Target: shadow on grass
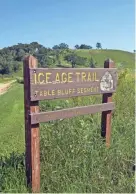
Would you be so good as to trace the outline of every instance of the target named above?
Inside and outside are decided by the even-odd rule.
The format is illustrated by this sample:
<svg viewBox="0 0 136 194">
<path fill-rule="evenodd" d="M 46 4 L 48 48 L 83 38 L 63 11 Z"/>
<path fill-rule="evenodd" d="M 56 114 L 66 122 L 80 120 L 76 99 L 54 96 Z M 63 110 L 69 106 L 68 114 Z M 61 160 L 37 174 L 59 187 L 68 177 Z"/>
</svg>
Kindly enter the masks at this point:
<svg viewBox="0 0 136 194">
<path fill-rule="evenodd" d="M 21 154 L 13 152 L 8 156 L 1 156 L 0 159 L 0 192 L 12 192 L 10 193 L 19 192 L 27 192 L 26 185 L 25 168 L 25 153 Z"/>
<path fill-rule="evenodd" d="M 12 167 L 16 169 L 21 166 L 24 167 L 25 165 L 25 154 L 23 153 L 24 154 L 20 154 L 13 152 L 12 152 L 9 157 L 7 156 L 3 156 L 5 157 L 1 156 L 0 159 L 0 164 L 1 168 L 7 168 Z"/>
<path fill-rule="evenodd" d="M 56 67 L 63 68 L 71 68 L 71 67 L 59 64 L 55 66 L 58 66 Z"/>
</svg>

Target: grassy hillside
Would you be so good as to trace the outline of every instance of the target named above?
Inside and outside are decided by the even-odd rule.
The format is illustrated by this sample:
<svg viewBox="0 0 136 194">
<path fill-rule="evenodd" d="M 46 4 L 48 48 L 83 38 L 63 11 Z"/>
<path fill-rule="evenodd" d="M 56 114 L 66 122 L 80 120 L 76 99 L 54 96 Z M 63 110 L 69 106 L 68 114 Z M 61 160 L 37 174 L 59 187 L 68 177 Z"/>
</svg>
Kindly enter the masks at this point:
<svg viewBox="0 0 136 194">
<path fill-rule="evenodd" d="M 122 73 L 119 77 L 117 91 L 113 98 L 116 105 L 112 121 L 112 132 L 111 147 L 107 149 L 100 136 L 100 114 L 82 116 L 71 119 L 66 119 L 62 121 L 58 121 L 42 124 L 40 128 L 41 172 L 41 192 L 56 193 L 60 192 L 81 193 L 85 192 L 92 193 L 134 193 L 134 174 L 133 170 L 134 158 L 134 122 L 135 118 L 134 111 L 134 78 L 129 70 Z M 24 151 L 24 124 L 23 91 L 23 85 L 15 83 L 13 87 L 6 93 L 0 97 L 0 107 L 1 107 L 0 122 L 0 192 L 27 192 L 27 188 L 25 186 Z M 86 97 L 73 98 L 66 100 L 44 101 L 40 103 L 41 110 L 54 110 L 58 105 L 62 108 L 67 107 L 73 107 L 79 105 L 95 104 L 101 102 L 101 96 L 92 96 Z M 102 59 L 99 55 L 99 60 L 104 60 L 104 55 Z"/>
<path fill-rule="evenodd" d="M 111 58 L 116 64 L 117 68 L 122 62 L 124 64 L 123 67 L 130 68 L 134 69 L 135 60 L 135 56 L 134 53 L 126 52 L 128 51 L 114 50 L 76 50 L 76 53 L 80 56 L 90 58 L 91 56 L 97 61 L 98 65 L 99 66 L 103 67 L 103 63 L 107 58 Z"/>
<path fill-rule="evenodd" d="M 130 69 L 134 70 L 135 64 L 135 58 L 134 53 L 126 52 L 127 51 L 115 50 L 94 50 L 96 49 L 90 50 L 85 50 L 81 49 L 77 50 L 71 50 L 69 51 L 74 52 L 79 56 L 88 58 L 89 61 L 92 56 L 93 58 L 97 63 L 96 67 L 103 67 L 104 62 L 107 58 L 111 58 L 115 63 L 117 68 L 122 69 L 126 68 L 130 68 Z M 4 76 L 4 78 L 3 80 L 1 75 L 0 77 L 0 83 L 10 81 L 14 79 L 16 79 L 16 77 L 22 77 L 23 73 L 22 67 L 21 70 L 19 72 L 11 74 L 10 76 L 8 75 Z M 71 67 L 71 64 L 64 60 L 64 57 L 66 53 L 65 54 L 61 54 L 60 57 L 61 64 L 67 66 Z M 19 63 L 22 64 L 23 67 L 23 63 Z M 79 67 L 83 67 L 85 66 L 81 66 Z M 54 67 L 54 66 L 55 65 L 51 66 Z M 122 63 L 122 67 L 121 65 Z"/>
</svg>

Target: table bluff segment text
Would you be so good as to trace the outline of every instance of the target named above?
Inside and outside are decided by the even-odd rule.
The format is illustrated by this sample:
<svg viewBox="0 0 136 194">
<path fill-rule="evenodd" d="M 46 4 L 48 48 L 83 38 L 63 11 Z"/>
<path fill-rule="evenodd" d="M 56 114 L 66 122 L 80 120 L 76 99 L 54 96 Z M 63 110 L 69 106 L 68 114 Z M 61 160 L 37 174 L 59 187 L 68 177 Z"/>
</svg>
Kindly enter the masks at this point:
<svg viewBox="0 0 136 194">
<path fill-rule="evenodd" d="M 94 87 L 96 86 L 88 88 L 73 88 L 58 90 L 44 90 L 36 91 L 35 89 L 35 94 L 41 96 L 46 96 L 44 97 L 49 96 L 55 96 L 55 95 L 59 96 L 62 95 L 60 96 L 66 95 L 70 95 L 75 93 L 77 94 L 81 94 L 93 92 L 97 92 L 99 91 L 99 87 L 98 86 Z"/>
</svg>

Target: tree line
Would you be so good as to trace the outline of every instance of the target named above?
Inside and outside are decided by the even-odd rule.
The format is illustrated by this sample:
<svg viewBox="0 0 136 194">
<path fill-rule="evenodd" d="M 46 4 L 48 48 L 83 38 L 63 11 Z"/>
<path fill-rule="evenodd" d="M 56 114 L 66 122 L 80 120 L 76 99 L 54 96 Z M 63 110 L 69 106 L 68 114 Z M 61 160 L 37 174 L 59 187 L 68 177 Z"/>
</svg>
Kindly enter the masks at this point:
<svg viewBox="0 0 136 194">
<path fill-rule="evenodd" d="M 26 55 L 32 55 L 38 59 L 38 66 L 41 67 L 47 67 L 61 65 L 61 63 L 62 59 L 68 62 L 73 68 L 77 66 L 85 65 L 86 66 L 95 67 L 96 63 L 92 57 L 89 62 L 87 58 L 78 56 L 73 50 L 69 49 L 69 47 L 66 43 L 62 43 L 58 45 L 55 45 L 51 48 L 47 48 L 40 44 L 36 42 L 33 42 L 29 44 L 25 44 L 19 43 L 15 45 L 1 49 L 0 52 L 0 74 L 2 75 L 7 74 L 11 74 L 18 71 L 22 68 L 22 64 L 23 60 Z M 92 47 L 84 44 L 79 45 L 75 45 L 76 50 L 77 49 L 92 49 Z M 97 48 L 101 48 L 101 44 L 97 43 Z"/>
<path fill-rule="evenodd" d="M 51 48 L 55 50 L 58 49 L 69 49 L 69 46 L 67 44 L 63 43 L 62 43 L 58 45 L 55 45 Z M 93 47 L 89 45 L 83 44 L 79 45 L 77 44 L 73 47 L 76 49 L 93 49 Z M 97 50 L 98 49 L 102 49 L 102 46 L 100 42 L 97 42 L 96 45 Z"/>
</svg>

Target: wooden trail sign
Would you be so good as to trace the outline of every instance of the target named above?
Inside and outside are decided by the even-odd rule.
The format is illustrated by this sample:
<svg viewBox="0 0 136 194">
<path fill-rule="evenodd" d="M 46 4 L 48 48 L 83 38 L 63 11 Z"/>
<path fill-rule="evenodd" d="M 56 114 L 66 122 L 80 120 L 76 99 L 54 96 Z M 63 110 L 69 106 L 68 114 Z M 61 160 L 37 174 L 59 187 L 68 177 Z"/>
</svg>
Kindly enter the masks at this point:
<svg viewBox="0 0 136 194">
<path fill-rule="evenodd" d="M 116 92 L 117 82 L 117 70 L 114 66 L 114 62 L 109 59 L 104 62 L 104 68 L 52 68 L 37 68 L 37 60 L 32 56 L 27 56 L 24 61 L 24 97 L 25 119 L 25 129 L 26 159 L 26 170 L 27 184 L 31 186 L 33 192 L 40 192 L 40 158 L 39 125 L 41 122 L 45 122 L 59 119 L 70 118 L 81 115 L 89 114 L 93 114 L 98 112 L 102 112 L 101 125 L 101 133 L 102 137 L 106 137 L 106 145 L 109 146 L 110 145 L 111 123 L 111 119 L 112 111 L 115 107 L 115 105 L 112 101 L 112 93 Z M 66 98 L 77 96 L 83 96 L 96 95 L 98 94 L 102 94 L 102 104 L 93 105 L 78 107 L 71 108 L 55 111 L 39 112 L 39 100 L 53 99 Z"/>
<path fill-rule="evenodd" d="M 85 68 L 81 69 L 77 68 L 59 69 L 52 69 L 40 68 L 38 69 L 30 69 L 30 78 L 31 82 L 30 89 L 30 93 L 31 101 L 43 100 L 47 99 L 66 98 L 76 96 L 86 96 L 94 94 L 100 94 L 109 92 L 115 92 L 116 86 L 116 69 L 111 69 L 109 70 L 108 68 L 98 69 Z M 107 83 L 106 81 L 107 78 Z"/>
</svg>

